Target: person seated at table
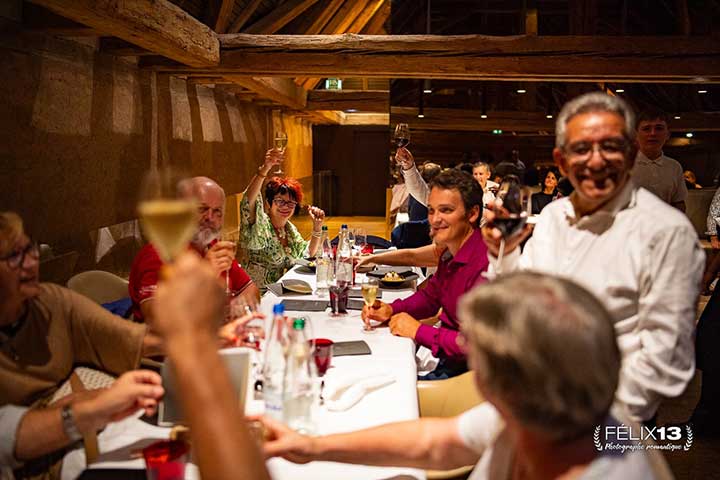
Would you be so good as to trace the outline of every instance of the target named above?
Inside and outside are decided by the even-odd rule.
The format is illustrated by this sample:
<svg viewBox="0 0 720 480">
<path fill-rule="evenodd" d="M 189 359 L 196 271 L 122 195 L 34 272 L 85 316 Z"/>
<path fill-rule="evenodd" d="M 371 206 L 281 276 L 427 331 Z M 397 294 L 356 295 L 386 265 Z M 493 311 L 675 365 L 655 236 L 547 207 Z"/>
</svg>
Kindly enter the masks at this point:
<svg viewBox="0 0 720 480">
<path fill-rule="evenodd" d="M 0 406 L 0 477 L 4 469 L 21 468 L 24 462 L 36 460 L 64 449 L 73 445 L 85 435 L 99 431 L 112 422 L 119 421 L 143 408 L 146 415 L 154 415 L 158 402 L 164 393 L 159 375 L 153 371 L 143 370 L 134 370 L 123 374 L 109 388 L 72 394 L 44 408 L 32 408 L 8 404 Z M 14 478 L 23 478 L 25 474 L 34 475 L 38 470 L 18 471 Z M 59 478 L 58 464 L 53 472 L 47 472 L 50 478 Z"/>
<path fill-rule="evenodd" d="M 420 345 L 428 348 L 439 361 L 436 369 L 424 378 L 428 379 L 445 378 L 463 373 L 467 368 L 465 353 L 458 343 L 457 301 L 460 295 L 485 279 L 482 275 L 488 267 L 487 251 L 479 229 L 477 228 L 482 209 L 482 190 L 477 182 L 467 173 L 454 169 L 449 169 L 436 176 L 430 184 L 430 194 L 428 199 L 429 219 L 433 240 L 443 248 L 439 253 L 437 273 L 427 282 L 425 287 L 406 299 L 399 299 L 390 304 L 377 301 L 372 307 L 363 307 L 362 318 L 367 325 L 372 320 L 388 322 L 393 334 L 414 339 Z M 442 325 L 438 328 L 423 324 L 418 320 L 435 316 L 441 307 L 443 311 L 439 317 Z"/>
<path fill-rule="evenodd" d="M 315 437 L 302 435 L 271 419 L 262 418 L 268 439 L 262 446 L 266 457 L 279 456 L 296 463 L 322 461 L 446 470 L 476 463 L 470 480 L 520 478 L 543 479 L 576 478 L 607 478 L 642 479 L 667 478 L 669 471 L 660 453 L 642 449 L 596 449 L 593 434 L 600 431 L 602 444 L 616 440 L 605 433 L 623 421 L 609 413 L 619 378 L 620 358 L 611 315 L 587 289 L 560 277 L 524 272 L 501 276 L 496 281 L 476 287 L 461 299 L 458 309 L 464 337 L 478 390 L 487 401 L 458 416 L 450 418 L 428 418 L 388 424 L 358 431 Z M 631 447 L 635 441 L 617 441 L 620 446 Z M 633 425 L 634 436 L 639 434 L 639 427 Z"/>
<path fill-rule="evenodd" d="M 549 169 L 545 174 L 543 181 L 543 188 L 539 193 L 534 193 L 531 197 L 531 209 L 532 214 L 538 214 L 551 202 L 557 197 L 558 174 L 554 169 Z"/>
<path fill-rule="evenodd" d="M 215 181 L 206 177 L 194 177 L 192 181 L 193 189 L 199 203 L 198 212 L 198 228 L 191 241 L 191 247 L 203 256 L 213 267 L 219 278 L 225 279 L 229 272 L 229 290 L 234 295 L 239 295 L 251 304 L 256 304 L 259 297 L 259 290 L 246 272 L 235 259 L 236 244 L 229 241 L 220 241 L 225 211 L 225 192 Z M 163 263 L 154 245 L 148 243 L 142 248 L 133 261 L 129 278 L 129 292 L 133 303 L 132 308 L 135 320 L 152 323 L 152 314 L 151 301 L 158 284 L 159 276 Z"/>
<path fill-rule="evenodd" d="M 480 161 L 474 164 L 473 169 L 473 176 L 480 185 L 484 192 L 483 199 L 483 204 L 486 205 L 492 202 L 495 198 L 495 193 L 499 188 L 500 185 L 491 180 L 490 181 L 491 172 L 491 168 L 488 163 Z"/>
<path fill-rule="evenodd" d="M 308 206 L 308 212 L 313 222 L 312 232 L 310 241 L 304 240 L 291 220 L 294 215 L 300 212 L 303 195 L 300 183 L 292 178 L 272 177 L 265 186 L 265 203 L 260 194 L 261 187 L 270 170 L 281 163 L 284 158 L 284 153 L 277 149 L 271 149 L 266 152 L 264 163 L 259 168 L 244 193 L 240 207 L 241 220 L 240 233 L 240 246 L 241 254 L 249 274 L 256 284 L 262 288 L 271 283 L 278 281 L 285 272 L 294 265 L 296 259 L 315 256 L 321 242 L 321 229 L 325 213 L 317 207 Z"/>
</svg>

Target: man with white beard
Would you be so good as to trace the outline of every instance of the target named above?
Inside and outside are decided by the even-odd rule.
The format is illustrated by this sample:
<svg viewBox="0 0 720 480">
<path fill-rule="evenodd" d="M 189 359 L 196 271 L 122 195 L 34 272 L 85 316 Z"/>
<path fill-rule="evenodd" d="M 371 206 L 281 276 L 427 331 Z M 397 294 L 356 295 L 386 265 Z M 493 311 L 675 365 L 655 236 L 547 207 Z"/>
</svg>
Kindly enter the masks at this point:
<svg viewBox="0 0 720 480">
<path fill-rule="evenodd" d="M 191 241 L 191 247 L 210 263 L 218 276 L 224 278 L 229 273 L 229 288 L 233 295 L 238 295 L 246 299 L 251 304 L 256 303 L 259 296 L 259 291 L 248 275 L 235 259 L 236 246 L 233 242 L 220 240 L 225 208 L 225 192 L 215 181 L 206 177 L 194 177 L 192 181 L 194 193 L 198 201 L 198 228 Z M 151 323 L 152 315 L 151 301 L 156 290 L 160 271 L 163 263 L 153 245 L 148 242 L 134 259 L 129 278 L 129 291 L 133 304 L 133 315 L 136 320 Z"/>
</svg>

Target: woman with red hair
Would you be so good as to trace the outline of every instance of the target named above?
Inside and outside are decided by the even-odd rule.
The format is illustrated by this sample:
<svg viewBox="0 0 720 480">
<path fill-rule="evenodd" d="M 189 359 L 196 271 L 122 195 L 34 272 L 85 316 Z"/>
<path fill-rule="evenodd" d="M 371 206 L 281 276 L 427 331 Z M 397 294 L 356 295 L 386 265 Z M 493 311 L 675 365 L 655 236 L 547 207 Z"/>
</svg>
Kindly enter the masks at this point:
<svg viewBox="0 0 720 480">
<path fill-rule="evenodd" d="M 265 186 L 265 198 L 263 202 L 260 192 L 262 185 L 270 170 L 282 162 L 285 153 L 280 150 L 272 149 L 266 152 L 264 164 L 259 167 L 258 172 L 252 179 L 245 192 L 241 203 L 240 248 L 244 268 L 258 286 L 264 286 L 275 282 L 295 263 L 295 259 L 305 256 L 314 256 L 320 245 L 322 224 L 325 214 L 321 209 L 308 205 L 308 211 L 313 220 L 313 231 L 309 241 L 304 240 L 290 219 L 301 210 L 303 195 L 301 185 L 296 179 L 290 178 L 272 177 Z"/>
</svg>

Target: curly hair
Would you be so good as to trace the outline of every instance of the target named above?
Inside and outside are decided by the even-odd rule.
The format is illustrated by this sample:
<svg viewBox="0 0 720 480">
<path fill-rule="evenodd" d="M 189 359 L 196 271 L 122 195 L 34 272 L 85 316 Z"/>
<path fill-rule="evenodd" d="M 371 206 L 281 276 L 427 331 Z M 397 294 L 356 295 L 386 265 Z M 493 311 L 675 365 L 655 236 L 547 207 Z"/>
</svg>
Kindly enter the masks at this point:
<svg viewBox="0 0 720 480">
<path fill-rule="evenodd" d="M 272 204 L 275 196 L 287 194 L 293 200 L 297 202 L 294 213 L 298 214 L 301 207 L 303 196 L 302 187 L 299 181 L 293 178 L 288 177 L 284 178 L 275 176 L 271 178 L 267 183 L 265 187 L 265 198 L 269 204 Z"/>
</svg>

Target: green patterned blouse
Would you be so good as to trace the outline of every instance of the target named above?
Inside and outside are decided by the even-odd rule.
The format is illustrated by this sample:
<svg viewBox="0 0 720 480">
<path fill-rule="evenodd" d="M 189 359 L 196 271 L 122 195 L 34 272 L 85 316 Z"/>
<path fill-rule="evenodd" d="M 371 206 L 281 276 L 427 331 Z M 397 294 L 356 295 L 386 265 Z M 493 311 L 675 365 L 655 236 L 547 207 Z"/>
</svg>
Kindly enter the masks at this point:
<svg viewBox="0 0 720 480">
<path fill-rule="evenodd" d="M 258 287 L 262 287 L 279 280 L 282 275 L 295 264 L 295 259 L 301 258 L 306 255 L 309 242 L 304 240 L 296 228 L 289 220 L 286 224 L 285 231 L 287 238 L 287 247 L 283 247 L 271 223 L 270 218 L 264 211 L 264 202 L 261 195 L 256 198 L 255 224 L 250 224 L 250 205 L 245 194 L 240 205 L 240 236 L 239 253 L 242 265 Z"/>
</svg>

